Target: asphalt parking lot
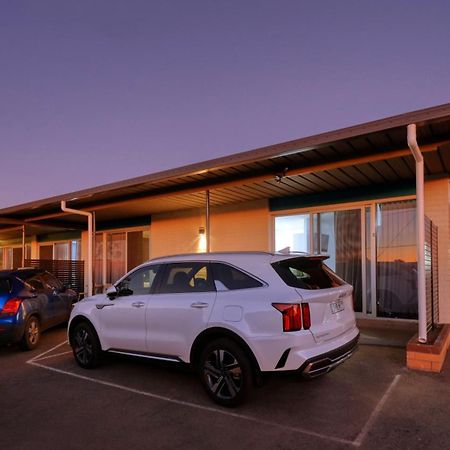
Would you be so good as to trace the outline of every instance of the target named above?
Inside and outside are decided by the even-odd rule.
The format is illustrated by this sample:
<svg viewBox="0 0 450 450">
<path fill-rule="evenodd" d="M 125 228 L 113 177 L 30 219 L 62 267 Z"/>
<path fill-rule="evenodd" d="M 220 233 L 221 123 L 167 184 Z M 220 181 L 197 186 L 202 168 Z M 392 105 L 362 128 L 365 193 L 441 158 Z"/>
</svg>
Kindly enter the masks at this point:
<svg viewBox="0 0 450 450">
<path fill-rule="evenodd" d="M 107 357 L 100 368 L 90 371 L 79 368 L 72 357 L 63 327 L 44 334 L 39 348 L 32 352 L 22 352 L 14 347 L 0 347 L 0 405 L 2 413 L 2 447 L 10 449 L 35 448 L 99 448 L 230 449 L 358 448 L 377 449 L 383 448 L 434 449 L 447 448 L 450 437 L 450 365 L 448 360 L 444 372 L 438 375 L 410 372 L 404 366 L 404 349 L 362 345 L 356 355 L 335 371 L 320 379 L 307 382 L 291 375 L 269 377 L 263 387 L 257 388 L 248 403 L 237 409 L 224 409 L 210 402 L 193 373 L 186 369 L 116 355 Z"/>
</svg>

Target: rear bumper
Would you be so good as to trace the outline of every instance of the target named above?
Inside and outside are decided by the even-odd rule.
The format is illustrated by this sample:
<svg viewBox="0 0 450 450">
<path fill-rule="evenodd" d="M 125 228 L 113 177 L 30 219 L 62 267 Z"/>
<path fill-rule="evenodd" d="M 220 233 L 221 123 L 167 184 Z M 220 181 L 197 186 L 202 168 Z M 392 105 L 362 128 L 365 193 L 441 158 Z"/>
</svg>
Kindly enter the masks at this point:
<svg viewBox="0 0 450 450">
<path fill-rule="evenodd" d="M 336 349 L 314 357 L 306 361 L 302 365 L 298 370 L 304 376 L 307 378 L 314 378 L 329 372 L 350 358 L 358 348 L 359 334 L 356 337 L 346 344 Z"/>
<path fill-rule="evenodd" d="M 8 344 L 15 343 L 21 340 L 24 332 L 24 324 L 17 325 L 19 324 L 5 322 L 0 319 L 0 344 Z"/>
</svg>

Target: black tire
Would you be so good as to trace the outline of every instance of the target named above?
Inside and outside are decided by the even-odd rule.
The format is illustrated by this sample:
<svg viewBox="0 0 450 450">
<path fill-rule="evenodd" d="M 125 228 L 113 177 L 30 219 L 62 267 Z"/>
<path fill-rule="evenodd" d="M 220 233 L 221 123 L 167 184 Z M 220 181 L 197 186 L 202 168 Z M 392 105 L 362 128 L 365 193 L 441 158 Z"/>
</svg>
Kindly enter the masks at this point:
<svg viewBox="0 0 450 450">
<path fill-rule="evenodd" d="M 31 316 L 26 320 L 24 334 L 21 340 L 21 345 L 22 349 L 27 351 L 34 350 L 38 345 L 40 338 L 41 331 L 39 319 L 35 316 Z"/>
<path fill-rule="evenodd" d="M 100 364 L 101 352 L 101 346 L 97 334 L 91 325 L 85 321 L 75 326 L 71 340 L 71 345 L 75 359 L 79 366 L 86 369 L 92 369 L 96 367 Z"/>
<path fill-rule="evenodd" d="M 223 406 L 230 407 L 235 407 L 242 403 L 249 395 L 253 387 L 253 370 L 249 359 L 245 353 L 238 344 L 231 340 L 226 338 L 222 338 L 214 341 L 207 345 L 201 354 L 199 366 L 199 371 L 201 382 L 207 393 L 215 402 Z"/>
</svg>

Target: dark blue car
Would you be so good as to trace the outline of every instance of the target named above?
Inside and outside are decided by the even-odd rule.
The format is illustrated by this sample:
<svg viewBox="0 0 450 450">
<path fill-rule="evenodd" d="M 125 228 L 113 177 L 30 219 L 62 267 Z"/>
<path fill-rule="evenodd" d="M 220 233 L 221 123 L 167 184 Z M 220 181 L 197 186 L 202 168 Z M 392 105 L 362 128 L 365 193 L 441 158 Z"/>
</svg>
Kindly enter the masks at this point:
<svg viewBox="0 0 450 450">
<path fill-rule="evenodd" d="M 24 268 L 26 269 L 0 270 L 0 344 L 20 342 L 23 349 L 28 350 L 34 349 L 38 344 L 41 332 L 51 327 L 67 322 L 71 311 L 72 305 L 77 299 L 77 293 L 66 287 L 52 274 L 44 270 Z"/>
</svg>

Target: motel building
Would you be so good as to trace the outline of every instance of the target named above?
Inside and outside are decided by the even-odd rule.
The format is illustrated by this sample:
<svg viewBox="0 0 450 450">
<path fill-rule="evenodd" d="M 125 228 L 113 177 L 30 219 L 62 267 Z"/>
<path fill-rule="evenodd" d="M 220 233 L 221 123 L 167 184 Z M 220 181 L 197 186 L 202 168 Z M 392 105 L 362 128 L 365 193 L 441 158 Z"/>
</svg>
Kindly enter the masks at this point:
<svg viewBox="0 0 450 450">
<path fill-rule="evenodd" d="M 4 269 L 32 265 L 50 269 L 84 295 L 102 292 L 130 269 L 151 258 L 177 253 L 232 251 L 291 251 L 330 255 L 327 264 L 341 277 L 354 286 L 354 304 L 358 321 L 379 324 L 381 330 L 415 326 L 417 333 L 408 344 L 407 361 L 409 368 L 433 371 L 440 371 L 448 348 L 450 321 L 450 103 L 439 106 L 316 135 L 131 179 L 0 209 L 0 267 Z"/>
</svg>

